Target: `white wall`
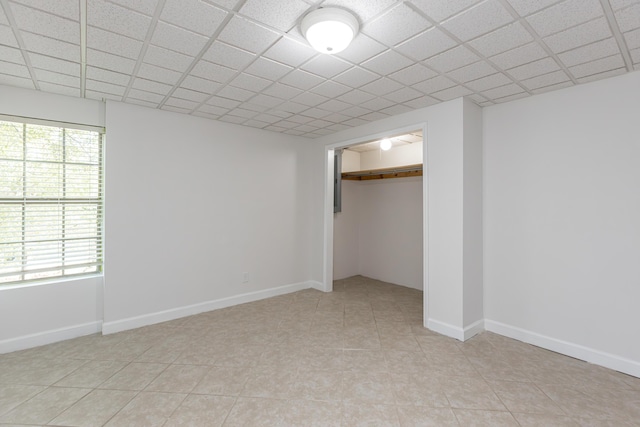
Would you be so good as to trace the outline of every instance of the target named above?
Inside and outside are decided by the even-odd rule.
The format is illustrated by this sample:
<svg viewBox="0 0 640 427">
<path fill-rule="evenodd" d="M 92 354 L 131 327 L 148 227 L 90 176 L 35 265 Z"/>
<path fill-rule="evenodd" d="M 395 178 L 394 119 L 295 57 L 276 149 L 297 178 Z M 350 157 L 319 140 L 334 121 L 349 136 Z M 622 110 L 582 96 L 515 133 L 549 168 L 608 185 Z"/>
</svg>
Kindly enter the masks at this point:
<svg viewBox="0 0 640 427">
<path fill-rule="evenodd" d="M 387 151 L 379 150 L 381 149 L 362 152 L 360 156 L 361 170 L 365 170 L 417 164 L 422 164 L 423 160 L 423 142 L 417 142 L 411 144 L 396 146 Z"/>
<path fill-rule="evenodd" d="M 640 376 L 640 73 L 636 72 L 617 77 L 486 108 L 484 114 L 484 202 L 485 312 L 488 328 L 556 350 Z"/>
<path fill-rule="evenodd" d="M 92 333 L 99 332 L 102 318 L 102 277 L 87 278 L 16 286 L 0 286 L 0 353 L 7 352 Z M 12 87 L 0 86 L 0 114 L 28 117 L 99 126 L 104 126 L 104 104 L 97 101 L 75 98 Z"/>
<path fill-rule="evenodd" d="M 308 165 L 310 143 L 306 139 L 109 101 L 107 107 L 108 139 L 106 153 L 106 249 L 105 332 L 111 332 L 212 309 L 228 303 L 227 297 L 239 303 L 238 294 L 261 292 L 263 296 L 272 295 L 272 288 L 286 286 L 285 292 L 309 286 L 309 227 L 310 201 Z M 250 283 L 242 283 L 242 272 L 249 272 Z"/>
<path fill-rule="evenodd" d="M 359 182 L 360 195 L 359 248 L 359 274 L 368 277 L 417 289 L 423 289 L 423 266 L 422 177 L 375 180 Z"/>
<path fill-rule="evenodd" d="M 361 170 L 360 161 L 361 156 L 359 152 L 348 150 L 343 150 L 342 155 L 342 167 L 341 172 L 348 172 L 357 171 Z"/>
</svg>

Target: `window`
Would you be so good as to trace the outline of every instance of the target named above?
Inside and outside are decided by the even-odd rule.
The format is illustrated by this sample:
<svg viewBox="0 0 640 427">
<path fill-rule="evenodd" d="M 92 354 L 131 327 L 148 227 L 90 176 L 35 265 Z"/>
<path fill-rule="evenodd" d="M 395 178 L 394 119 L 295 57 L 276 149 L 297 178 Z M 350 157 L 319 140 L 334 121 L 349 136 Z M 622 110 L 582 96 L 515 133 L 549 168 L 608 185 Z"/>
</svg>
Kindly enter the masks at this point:
<svg viewBox="0 0 640 427">
<path fill-rule="evenodd" d="M 95 128 L 15 118 L 0 115 L 0 285 L 47 278 L 100 273 L 102 269 L 103 247 L 103 181 L 102 176 L 103 131 Z"/>
</svg>

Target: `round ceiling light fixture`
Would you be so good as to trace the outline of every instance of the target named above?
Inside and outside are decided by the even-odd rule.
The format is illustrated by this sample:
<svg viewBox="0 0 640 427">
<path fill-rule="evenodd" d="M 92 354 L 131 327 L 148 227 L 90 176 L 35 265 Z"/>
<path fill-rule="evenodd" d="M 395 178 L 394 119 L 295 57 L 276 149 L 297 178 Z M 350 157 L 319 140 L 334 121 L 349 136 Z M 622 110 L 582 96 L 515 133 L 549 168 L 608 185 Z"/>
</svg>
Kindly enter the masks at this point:
<svg viewBox="0 0 640 427">
<path fill-rule="evenodd" d="M 303 19 L 301 25 L 302 34 L 307 40 L 313 48 L 322 53 L 329 54 L 335 54 L 346 49 L 358 32 L 359 26 L 357 19 L 349 12 L 339 8 L 328 7 L 317 9 L 307 14 Z"/>
<path fill-rule="evenodd" d="M 392 143 L 390 139 L 386 138 L 380 141 L 380 147 L 383 151 L 387 151 L 392 148 Z"/>
</svg>

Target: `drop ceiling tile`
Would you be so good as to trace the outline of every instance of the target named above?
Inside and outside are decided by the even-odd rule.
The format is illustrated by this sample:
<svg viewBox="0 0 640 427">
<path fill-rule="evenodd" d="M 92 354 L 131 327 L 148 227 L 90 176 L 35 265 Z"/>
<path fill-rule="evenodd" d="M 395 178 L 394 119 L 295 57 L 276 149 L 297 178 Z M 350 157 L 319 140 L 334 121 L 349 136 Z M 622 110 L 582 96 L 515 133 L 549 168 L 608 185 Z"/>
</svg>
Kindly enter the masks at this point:
<svg viewBox="0 0 640 427">
<path fill-rule="evenodd" d="M 586 83 L 599 80 L 606 78 L 612 77 L 626 73 L 626 68 L 622 67 L 622 68 L 615 69 L 607 71 L 600 73 L 589 75 L 584 77 L 578 78 L 578 83 Z"/>
<path fill-rule="evenodd" d="M 197 56 L 207 42 L 207 38 L 200 35 L 164 22 L 158 22 L 151 40 L 152 44 L 192 56 Z"/>
<path fill-rule="evenodd" d="M 24 78 L 31 78 L 28 68 L 24 65 L 17 64 L 10 62 L 0 61 L 0 73 Z M 45 73 L 47 71 L 36 70 L 36 76 L 39 78 L 38 72 Z"/>
<path fill-rule="evenodd" d="M 377 97 L 361 104 L 360 106 L 366 109 L 373 111 L 377 111 L 388 107 L 394 105 L 394 102 L 387 99 L 381 97 Z M 365 113 L 368 114 L 370 113 Z"/>
<path fill-rule="evenodd" d="M 226 98 L 218 96 L 213 96 L 205 103 L 208 105 L 216 106 L 228 109 L 232 109 L 238 107 L 240 104 L 240 102 Z"/>
<path fill-rule="evenodd" d="M 182 54 L 177 52 L 153 45 L 149 45 L 144 56 L 143 61 L 146 63 L 180 72 L 186 71 L 193 61 L 194 57 Z"/>
<path fill-rule="evenodd" d="M 56 72 L 80 77 L 80 64 L 76 62 L 67 61 L 43 55 L 32 53 L 30 53 L 29 56 L 32 66 L 36 68 L 45 69 Z"/>
<path fill-rule="evenodd" d="M 169 105 L 166 104 L 161 107 L 159 107 L 163 110 L 170 111 L 183 114 L 189 114 L 190 112 L 190 110 L 185 108 L 177 107 L 170 105 Z"/>
<path fill-rule="evenodd" d="M 197 0 L 166 0 L 160 19 L 174 25 L 205 36 L 210 37 L 218 28 L 227 16 L 227 12 L 210 4 Z"/>
<path fill-rule="evenodd" d="M 467 97 L 477 104 L 479 104 L 483 102 L 487 102 L 487 99 L 484 97 L 478 94 L 472 94 Z"/>
<path fill-rule="evenodd" d="M 197 117 L 206 118 L 204 119 L 218 120 L 220 116 L 221 115 L 217 115 L 204 112 L 196 110 L 196 111 L 189 113 L 192 115 Z"/>
<path fill-rule="evenodd" d="M 638 0 L 611 0 L 609 1 L 613 10 L 615 11 L 638 3 Z"/>
<path fill-rule="evenodd" d="M 362 90 L 370 93 L 377 96 L 381 96 L 396 90 L 398 90 L 404 86 L 388 78 L 384 77 L 361 87 Z"/>
<path fill-rule="evenodd" d="M 310 132 L 318 129 L 318 128 L 313 126 L 307 125 L 300 125 L 302 126 L 298 126 L 296 129 L 300 130 L 304 132 Z"/>
<path fill-rule="evenodd" d="M 62 85 L 46 82 L 40 82 L 39 85 L 41 90 L 47 92 L 60 94 L 68 96 L 76 97 L 80 97 L 80 89 Z"/>
<path fill-rule="evenodd" d="M 358 64 L 371 57 L 387 49 L 384 45 L 361 33 L 354 38 L 354 39 L 347 49 L 335 55 L 353 63 Z"/>
<path fill-rule="evenodd" d="M 58 0 L 54 1 L 32 0 L 18 0 L 11 3 L 17 3 L 37 9 L 59 16 L 78 21 L 79 19 L 79 3 L 75 0 Z"/>
<path fill-rule="evenodd" d="M 351 107 L 351 104 L 346 103 L 336 99 L 332 99 L 319 105 L 317 107 L 327 111 L 337 113 Z M 336 116 L 346 117 L 341 120 L 331 120 L 334 121 L 340 121 L 348 119 L 348 117 L 343 115 L 333 114 Z M 331 119 L 326 119 L 329 120 Z"/>
<path fill-rule="evenodd" d="M 434 20 L 438 22 L 442 22 L 447 18 L 452 16 L 473 5 L 479 3 L 480 0 L 411 0 L 415 5 Z"/>
<path fill-rule="evenodd" d="M 365 22 L 387 9 L 397 2 L 396 0 L 369 0 L 365 1 L 343 0 L 327 0 L 322 3 L 322 7 L 338 6 L 354 12 L 361 22 Z"/>
<path fill-rule="evenodd" d="M 164 83 L 174 86 L 183 74 L 168 69 L 155 66 L 150 64 L 142 63 L 138 71 L 137 76 L 143 78 Z"/>
<path fill-rule="evenodd" d="M 186 77 L 181 84 L 182 87 L 192 90 L 208 94 L 213 94 L 223 86 L 220 83 L 210 80 L 191 75 Z"/>
<path fill-rule="evenodd" d="M 18 48 L 18 45 L 12 30 L 10 27 L 4 25 L 0 25 L 0 44 L 7 46 Z"/>
<path fill-rule="evenodd" d="M 395 115 L 402 114 L 406 112 L 413 111 L 413 108 L 411 108 L 401 104 L 398 104 L 391 106 L 380 111 L 382 112 L 389 115 Z"/>
<path fill-rule="evenodd" d="M 170 97 L 166 102 L 164 105 L 166 106 L 170 106 L 182 108 L 186 109 L 190 111 L 191 111 L 197 107 L 199 103 L 174 97 Z"/>
<path fill-rule="evenodd" d="M 284 132 L 286 134 L 298 136 L 302 136 L 306 133 L 305 132 L 299 131 L 297 131 L 293 129 L 290 129 Z"/>
<path fill-rule="evenodd" d="M 477 55 L 464 46 L 461 45 L 443 53 L 431 58 L 426 61 L 427 65 L 428 65 L 436 70 L 443 72 L 447 72 L 475 62 L 480 59 Z"/>
<path fill-rule="evenodd" d="M 357 88 L 363 85 L 380 78 L 380 76 L 369 71 L 363 69 L 359 67 L 353 67 L 348 70 L 333 78 L 332 80 L 337 82 L 342 83 L 352 88 Z"/>
<path fill-rule="evenodd" d="M 86 75 L 87 79 L 91 79 L 96 81 L 105 82 L 122 86 L 127 86 L 130 80 L 130 75 L 115 72 L 108 70 L 103 69 L 90 66 L 87 66 L 86 71 Z M 73 64 L 77 66 L 78 71 L 80 69 L 79 64 Z"/>
<path fill-rule="evenodd" d="M 290 99 L 302 93 L 302 90 L 283 84 L 279 83 L 275 83 L 268 88 L 263 91 L 264 94 L 280 98 L 286 100 Z"/>
<path fill-rule="evenodd" d="M 569 81 L 568 81 L 566 82 L 565 82 L 549 86 L 547 86 L 531 91 L 535 94 L 539 94 L 572 86 L 573 86 L 573 82 Z"/>
<path fill-rule="evenodd" d="M 311 108 L 309 109 L 304 111 L 303 115 L 313 118 L 318 119 L 323 118 L 331 114 L 331 112 L 318 108 Z"/>
<path fill-rule="evenodd" d="M 389 116 L 388 115 L 378 111 L 373 111 L 375 112 L 368 113 L 358 118 L 364 120 L 365 120 L 370 122 L 380 120 L 385 118 Z"/>
<path fill-rule="evenodd" d="M 638 49 L 634 49 L 630 52 L 632 59 L 633 63 L 636 64 L 640 63 L 640 48 L 636 48 Z"/>
<path fill-rule="evenodd" d="M 591 43 L 596 41 L 605 39 L 612 36 L 610 28 L 605 18 L 600 18 L 545 38 L 543 40 L 551 50 L 557 53 L 562 52 Z"/>
<path fill-rule="evenodd" d="M 329 126 L 333 124 L 332 122 L 322 119 L 317 119 L 310 122 L 309 123 L 310 126 L 313 126 L 319 128 L 317 129 L 321 129 L 327 126 Z"/>
<path fill-rule="evenodd" d="M 89 99 L 102 100 L 106 100 L 108 99 L 117 101 L 121 101 L 122 97 L 117 95 L 109 94 L 109 93 L 85 89 L 85 97 Z"/>
<path fill-rule="evenodd" d="M 338 97 L 337 99 L 344 102 L 356 105 L 360 105 L 362 103 L 374 98 L 375 96 L 361 90 L 356 89 Z"/>
<path fill-rule="evenodd" d="M 311 92 L 326 96 L 330 98 L 334 98 L 346 93 L 353 89 L 352 88 L 333 81 L 326 81 L 310 90 Z"/>
<path fill-rule="evenodd" d="M 220 116 L 229 112 L 229 110 L 228 109 L 216 106 L 208 105 L 204 105 L 200 106 L 197 111 L 200 112 L 217 116 Z"/>
<path fill-rule="evenodd" d="M 192 70 L 191 73 L 192 75 L 206 79 L 222 83 L 226 82 L 236 74 L 236 72 L 229 68 L 206 61 L 200 60 Z"/>
<path fill-rule="evenodd" d="M 305 92 L 291 99 L 291 101 L 309 106 L 309 107 L 313 107 L 325 102 L 330 98 L 322 95 L 309 92 Z"/>
<path fill-rule="evenodd" d="M 255 119 L 264 122 L 272 124 L 281 121 L 281 118 L 267 113 L 263 113 L 255 117 Z"/>
<path fill-rule="evenodd" d="M 518 47 L 532 41 L 533 37 L 518 21 L 485 35 L 469 42 L 470 46 L 477 50 L 483 55 L 489 57 Z"/>
<path fill-rule="evenodd" d="M 494 99 L 493 102 L 500 103 L 512 101 L 518 99 L 525 98 L 523 97 L 531 96 L 526 92 L 522 92 L 511 95 L 510 95 L 503 97 Z"/>
<path fill-rule="evenodd" d="M 335 132 L 336 132 L 350 128 L 349 127 L 349 126 L 342 124 L 335 124 L 328 127 L 326 128 Z"/>
<path fill-rule="evenodd" d="M 625 66 L 624 61 L 619 53 L 615 55 L 611 56 L 587 63 L 568 68 L 569 70 L 577 79 L 614 70 Z"/>
<path fill-rule="evenodd" d="M 160 95 L 167 95 L 172 88 L 172 86 L 165 84 L 161 83 L 140 78 L 135 78 L 131 87 L 142 91 L 154 93 Z"/>
<path fill-rule="evenodd" d="M 232 115 L 229 115 L 231 114 L 220 117 L 219 120 L 222 121 L 237 124 L 241 124 L 245 122 L 247 118 L 244 118 Z"/>
<path fill-rule="evenodd" d="M 288 121 L 296 124 L 296 127 L 302 124 L 310 122 L 314 120 L 314 118 L 305 116 L 303 115 L 294 115 L 296 116 L 292 116 L 287 119 Z"/>
<path fill-rule="evenodd" d="M 26 65 L 22 53 L 19 49 L 0 45 L 0 57 L 3 61 L 10 62 L 15 64 Z"/>
<path fill-rule="evenodd" d="M 271 84 L 271 81 L 244 73 L 241 73 L 232 80 L 229 84 L 236 87 L 249 90 L 255 92 L 260 92 Z"/>
<path fill-rule="evenodd" d="M 542 59 L 510 69 L 507 72 L 517 80 L 522 80 L 549 73 L 561 69 L 554 59 L 550 57 L 547 57 Z"/>
<path fill-rule="evenodd" d="M 303 90 L 307 90 L 325 81 L 325 79 L 310 73 L 300 70 L 296 69 L 281 79 L 280 82 Z"/>
<path fill-rule="evenodd" d="M 446 101 L 461 97 L 466 96 L 474 92 L 462 86 L 456 86 L 431 94 L 431 96 L 438 99 L 442 101 Z"/>
<path fill-rule="evenodd" d="M 303 63 L 316 54 L 317 52 L 306 45 L 304 45 L 296 41 L 283 37 L 265 52 L 263 56 L 291 66 L 296 67 Z"/>
<path fill-rule="evenodd" d="M 457 84 L 448 78 L 444 76 L 438 76 L 433 78 L 432 78 L 414 85 L 412 87 L 426 94 L 430 94 L 448 88 L 452 87 Z"/>
<path fill-rule="evenodd" d="M 404 3 L 400 3 L 374 20 L 364 25 L 361 31 L 374 39 L 388 46 L 393 46 L 423 31 L 432 26 L 429 22 Z"/>
<path fill-rule="evenodd" d="M 270 123 L 266 123 L 262 121 L 254 119 L 250 119 L 245 122 L 244 125 L 256 128 L 262 129 L 270 125 Z"/>
<path fill-rule="evenodd" d="M 497 73 L 492 75 L 478 79 L 474 81 L 466 83 L 466 86 L 470 88 L 475 91 L 481 92 L 482 91 L 512 83 L 511 79 L 505 75 L 501 73 Z"/>
<path fill-rule="evenodd" d="M 112 95 L 112 97 L 120 98 L 121 99 L 124 94 L 126 87 L 105 82 L 93 80 L 86 78 L 86 89 L 98 92 Z"/>
<path fill-rule="evenodd" d="M 603 12 L 602 8 L 598 0 L 566 0 L 528 17 L 527 20 L 536 32 L 542 37 L 561 31 L 585 22 L 602 16 Z"/>
<path fill-rule="evenodd" d="M 492 100 L 521 93 L 525 91 L 519 85 L 515 84 L 510 84 L 492 89 L 490 89 L 482 92 L 483 95 L 489 99 Z"/>
<path fill-rule="evenodd" d="M 354 106 L 340 112 L 343 114 L 352 117 L 358 117 L 368 113 L 372 111 L 360 106 Z"/>
<path fill-rule="evenodd" d="M 22 88 L 35 89 L 32 79 L 3 74 L 0 73 L 0 84 L 9 86 L 22 87 Z"/>
<path fill-rule="evenodd" d="M 508 0 L 509 2 L 519 15 L 524 17 L 547 7 L 555 3 L 559 3 L 559 0 Z"/>
<path fill-rule="evenodd" d="M 94 66 L 122 73 L 129 74 L 133 72 L 136 62 L 130 59 L 88 48 L 87 51 L 87 60 L 88 64 Z"/>
<path fill-rule="evenodd" d="M 412 64 L 412 61 L 392 50 L 388 50 L 361 64 L 364 67 L 381 75 L 387 75 L 404 68 Z"/>
<path fill-rule="evenodd" d="M 635 49 L 640 47 L 640 29 L 636 30 L 635 30 L 625 33 L 624 35 L 627 46 L 630 49 Z"/>
<path fill-rule="evenodd" d="M 397 47 L 398 51 L 418 61 L 426 59 L 456 46 L 457 42 L 448 36 L 438 28 L 432 28 L 403 43 Z"/>
<path fill-rule="evenodd" d="M 619 48 L 617 43 L 614 38 L 610 38 L 601 41 L 559 54 L 558 58 L 568 67 L 592 61 L 619 53 Z"/>
<path fill-rule="evenodd" d="M 74 62 L 80 60 L 80 49 L 79 45 L 72 44 L 38 35 L 26 32 L 22 32 L 21 36 L 25 45 L 26 50 Z"/>
<path fill-rule="evenodd" d="M 526 86 L 530 90 L 535 90 L 544 87 L 554 85 L 568 81 L 570 81 L 570 79 L 566 73 L 562 69 L 554 72 L 542 75 L 537 76 L 529 79 L 523 80 L 521 83 Z"/>
<path fill-rule="evenodd" d="M 285 3 L 280 0 L 248 0 L 240 10 L 240 13 L 264 24 L 282 31 L 286 31 L 295 26 L 297 21 L 305 12 L 309 8 L 308 4 L 300 0 L 289 0 Z"/>
<path fill-rule="evenodd" d="M 204 54 L 203 53 L 202 59 L 236 70 L 242 69 L 255 60 L 256 55 L 247 51 L 217 41 L 216 40 Z"/>
<path fill-rule="evenodd" d="M 262 77 L 272 81 L 277 80 L 290 72 L 293 68 L 272 60 L 260 57 L 248 67 L 244 71 L 247 73 Z"/>
<path fill-rule="evenodd" d="M 192 90 L 184 88 L 185 87 L 181 87 L 176 89 L 173 93 L 173 97 L 191 101 L 199 104 L 205 101 L 209 96 L 207 93 Z"/>
<path fill-rule="evenodd" d="M 94 27 L 88 25 L 87 32 L 87 46 L 99 50 L 133 59 L 137 59 L 141 51 L 142 46 L 142 42 L 134 39 L 123 36 Z"/>
<path fill-rule="evenodd" d="M 217 94 L 218 96 L 238 101 L 245 101 L 255 95 L 255 93 L 247 90 L 230 86 L 224 86 Z"/>
<path fill-rule="evenodd" d="M 385 98 L 398 103 L 403 103 L 416 98 L 423 96 L 423 93 L 405 86 L 404 88 L 398 90 L 390 93 L 384 96 Z"/>
<path fill-rule="evenodd" d="M 493 62 L 502 69 L 509 69 L 547 56 L 546 52 L 538 43 L 531 43 L 489 58 Z"/>
<path fill-rule="evenodd" d="M 89 0 L 87 6 L 87 21 L 89 25 L 139 40 L 145 40 L 148 29 L 151 23 L 151 19 L 149 16 L 135 12 L 108 1 L 100 0 Z"/>
<path fill-rule="evenodd" d="M 416 62 L 415 64 L 396 72 L 389 75 L 389 77 L 399 82 L 409 86 L 433 77 L 437 75 L 436 72 Z"/>
<path fill-rule="evenodd" d="M 440 101 L 436 99 L 429 96 L 425 96 L 420 98 L 419 98 L 409 101 L 404 104 L 414 109 L 418 109 L 430 106 L 439 103 Z"/>
<path fill-rule="evenodd" d="M 367 122 L 369 121 L 358 118 L 353 118 L 344 122 L 343 123 L 351 127 L 354 127 L 363 125 L 369 123 Z"/>
<path fill-rule="evenodd" d="M 322 77 L 330 78 L 346 70 L 352 66 L 350 64 L 340 59 L 330 55 L 319 55 L 309 61 L 302 66 L 300 68 Z"/>
<path fill-rule="evenodd" d="M 153 16 L 155 12 L 156 8 L 158 4 L 158 0 L 138 0 L 134 1 L 128 0 L 105 0 L 123 7 L 128 8 L 149 16 Z M 30 0 L 33 1 L 39 1 L 37 0 Z"/>
<path fill-rule="evenodd" d="M 225 27 L 219 36 L 219 40 L 236 47 L 255 53 L 261 53 L 277 40 L 280 36 L 276 33 L 235 15 Z"/>
<path fill-rule="evenodd" d="M 163 100 L 164 96 L 156 93 L 146 91 L 133 88 L 128 92 L 127 103 L 131 99 L 135 99 L 147 102 L 152 103 L 156 106 Z"/>
<path fill-rule="evenodd" d="M 47 13 L 42 12 L 35 9 L 12 3 L 11 8 L 17 25 L 20 29 L 71 43 L 78 43 L 80 35 L 78 22 L 63 18 Z"/>
<path fill-rule="evenodd" d="M 615 17 L 619 27 L 620 31 L 624 33 L 632 30 L 640 28 L 640 2 L 629 7 L 619 10 L 615 13 Z"/>
<path fill-rule="evenodd" d="M 446 74 L 450 77 L 455 80 L 463 83 L 493 74 L 497 71 L 495 68 L 488 63 L 484 61 L 479 61 L 475 63 L 452 71 Z"/>
<path fill-rule="evenodd" d="M 230 111 L 229 114 L 238 117 L 242 117 L 246 119 L 250 119 L 254 117 L 260 113 L 253 111 L 241 108 L 237 108 Z"/>
<path fill-rule="evenodd" d="M 511 14 L 502 6 L 498 0 L 487 0 L 446 21 L 442 26 L 464 42 L 495 30 L 513 21 Z"/>
</svg>

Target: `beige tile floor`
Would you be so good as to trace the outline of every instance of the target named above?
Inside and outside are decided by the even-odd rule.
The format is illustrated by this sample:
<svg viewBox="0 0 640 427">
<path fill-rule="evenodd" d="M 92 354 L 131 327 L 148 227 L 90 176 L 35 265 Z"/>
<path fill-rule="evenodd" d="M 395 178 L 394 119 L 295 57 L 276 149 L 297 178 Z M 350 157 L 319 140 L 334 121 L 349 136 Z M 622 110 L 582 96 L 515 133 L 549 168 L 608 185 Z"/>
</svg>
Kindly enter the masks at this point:
<svg viewBox="0 0 640 427">
<path fill-rule="evenodd" d="M 464 344 L 430 332 L 422 327 L 422 292 L 357 276 L 336 282 L 333 294 L 309 290 L 108 336 L 90 336 L 11 354 L 0 355 L 0 425 L 117 426 L 295 426 L 449 426 L 615 426 L 640 425 L 640 379 L 595 366 L 490 333 L 482 333 Z"/>
</svg>

